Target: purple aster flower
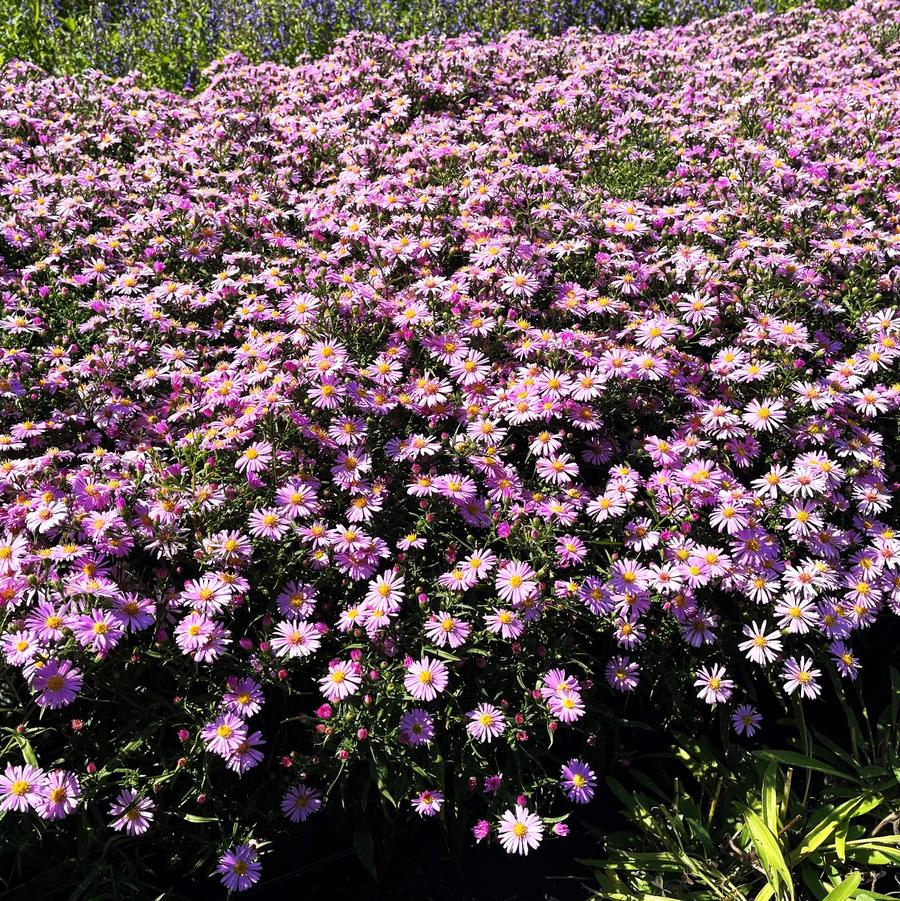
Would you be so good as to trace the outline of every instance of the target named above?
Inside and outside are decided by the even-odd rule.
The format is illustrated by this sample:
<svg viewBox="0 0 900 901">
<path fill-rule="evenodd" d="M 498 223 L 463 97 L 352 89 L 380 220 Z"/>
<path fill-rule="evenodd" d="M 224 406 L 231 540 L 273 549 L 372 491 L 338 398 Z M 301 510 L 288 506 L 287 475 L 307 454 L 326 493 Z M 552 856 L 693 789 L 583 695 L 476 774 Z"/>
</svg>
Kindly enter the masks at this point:
<svg viewBox="0 0 900 901">
<path fill-rule="evenodd" d="M 281 811 L 293 822 L 305 822 L 310 816 L 321 808 L 322 804 L 320 792 L 301 783 L 288 790 L 281 803 Z"/>
<path fill-rule="evenodd" d="M 751 738 L 758 730 L 763 718 L 750 704 L 744 704 L 737 707 L 731 717 L 733 728 L 738 735 L 746 735 Z"/>
<path fill-rule="evenodd" d="M 217 871 L 221 876 L 221 880 L 227 889 L 238 892 L 247 890 L 259 880 L 262 868 L 258 861 L 258 856 L 254 847 L 249 844 L 240 844 L 224 853 L 219 860 Z"/>
<path fill-rule="evenodd" d="M 625 656 L 616 656 L 611 659 L 606 667 L 606 678 L 610 685 L 618 691 L 625 692 L 633 690 L 639 682 L 639 665 Z"/>
<path fill-rule="evenodd" d="M 444 801 L 444 797 L 441 792 L 434 790 L 426 790 L 418 793 L 411 802 L 414 810 L 422 816 L 430 817 L 436 815 L 440 810 Z"/>
<path fill-rule="evenodd" d="M 74 810 L 80 797 L 80 787 L 77 779 L 74 774 L 61 770 L 56 770 L 47 774 L 47 778 L 38 810 L 42 818 L 51 820 L 64 818 Z"/>
<path fill-rule="evenodd" d="M 132 836 L 144 834 L 148 829 L 154 817 L 155 805 L 150 799 L 139 797 L 136 792 L 126 789 L 120 793 L 110 809 L 110 815 L 114 818 L 110 826 L 117 831 L 123 831 Z"/>
<path fill-rule="evenodd" d="M 429 744 L 434 737 L 434 722 L 431 716 L 424 710 L 420 708 L 416 708 L 405 713 L 400 721 L 399 730 L 401 740 L 408 744 L 413 746 Z"/>
<path fill-rule="evenodd" d="M 570 800 L 584 805 L 593 799 L 596 783 L 594 773 L 586 763 L 575 758 L 571 758 L 562 768 L 562 776 L 561 783 Z"/>
<path fill-rule="evenodd" d="M 35 671 L 32 681 L 32 689 L 38 693 L 35 701 L 40 706 L 55 709 L 65 706 L 73 702 L 82 685 L 80 670 L 67 660 L 51 660 Z"/>
</svg>

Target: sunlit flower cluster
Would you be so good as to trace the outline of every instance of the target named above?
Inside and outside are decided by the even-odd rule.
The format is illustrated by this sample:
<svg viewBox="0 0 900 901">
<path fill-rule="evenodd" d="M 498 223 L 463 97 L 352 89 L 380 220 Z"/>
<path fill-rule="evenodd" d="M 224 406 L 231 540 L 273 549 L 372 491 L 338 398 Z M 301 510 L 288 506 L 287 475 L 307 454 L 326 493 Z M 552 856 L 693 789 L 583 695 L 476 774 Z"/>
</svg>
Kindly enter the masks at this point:
<svg viewBox="0 0 900 901">
<path fill-rule="evenodd" d="M 57 820 L 82 804 L 101 804 L 115 830 L 141 836 L 191 803 L 238 822 L 249 806 L 278 833 L 325 807 L 332 793 L 371 791 L 402 812 L 440 818 L 443 807 L 470 808 L 475 835 L 521 855 L 569 827 L 543 818 L 595 797 L 599 723 L 664 674 L 682 673 L 685 705 L 724 707 L 739 735 L 764 731 L 751 679 L 772 683 L 784 698 L 817 699 L 826 671 L 856 678 L 855 634 L 900 611 L 900 542 L 892 522 L 900 344 L 900 50 L 878 37 L 900 10 L 894 0 L 819 15 L 806 7 L 781 17 L 741 13 L 681 28 L 634 34 L 408 42 L 355 34 L 322 59 L 294 69 L 227 58 L 211 68 L 208 88 L 188 98 L 143 89 L 133 80 L 50 78 L 20 63 L 4 69 L 0 117 L 0 210 L 5 244 L 0 319 L 0 627 L 10 725 L 45 768 L 4 759 L 0 808 Z M 260 878 L 258 837 L 239 830 L 217 869 L 228 889 L 243 890 Z M 91 770 L 68 742 L 92 741 Z"/>
</svg>

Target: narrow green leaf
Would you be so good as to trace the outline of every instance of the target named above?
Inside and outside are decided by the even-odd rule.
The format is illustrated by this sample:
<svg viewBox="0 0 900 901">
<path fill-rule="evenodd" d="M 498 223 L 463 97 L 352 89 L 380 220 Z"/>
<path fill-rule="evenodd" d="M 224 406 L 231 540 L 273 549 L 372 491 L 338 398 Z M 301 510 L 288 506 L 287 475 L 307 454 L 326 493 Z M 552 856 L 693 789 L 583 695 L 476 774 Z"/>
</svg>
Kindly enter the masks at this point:
<svg viewBox="0 0 900 901">
<path fill-rule="evenodd" d="M 188 813 L 181 815 L 186 822 L 198 824 L 209 823 L 214 823 L 218 822 L 218 817 L 202 816 Z"/>
<path fill-rule="evenodd" d="M 748 808 L 744 815 L 745 823 L 749 831 L 754 848 L 766 872 L 770 882 L 776 882 L 780 879 L 790 898 L 794 899 L 794 886 L 790 871 L 781 848 L 775 836 L 758 814 Z"/>
<path fill-rule="evenodd" d="M 853 896 L 861 881 L 861 874 L 858 872 L 854 872 L 831 890 L 822 901 L 847 901 Z"/>
<path fill-rule="evenodd" d="M 841 823 L 848 821 L 857 815 L 868 812 L 881 804 L 883 799 L 880 795 L 868 796 L 863 796 L 850 799 L 837 807 L 815 825 L 804 837 L 799 845 L 790 855 L 792 862 L 796 862 L 807 856 L 829 839 Z"/>
<path fill-rule="evenodd" d="M 815 759 L 796 752 L 785 750 L 775 751 L 764 749 L 754 752 L 755 756 L 764 760 L 773 760 L 787 765 L 815 771 L 837 777 L 843 780 L 858 781 L 848 773 L 826 765 Z"/>
<path fill-rule="evenodd" d="M 762 789 L 762 817 L 765 824 L 775 835 L 778 831 L 777 798 L 778 764 L 774 761 L 769 761 L 763 776 Z"/>
<path fill-rule="evenodd" d="M 16 737 L 26 763 L 34 767 L 39 767 L 38 760 L 31 744 L 27 739 L 22 736 L 17 735 Z"/>
</svg>

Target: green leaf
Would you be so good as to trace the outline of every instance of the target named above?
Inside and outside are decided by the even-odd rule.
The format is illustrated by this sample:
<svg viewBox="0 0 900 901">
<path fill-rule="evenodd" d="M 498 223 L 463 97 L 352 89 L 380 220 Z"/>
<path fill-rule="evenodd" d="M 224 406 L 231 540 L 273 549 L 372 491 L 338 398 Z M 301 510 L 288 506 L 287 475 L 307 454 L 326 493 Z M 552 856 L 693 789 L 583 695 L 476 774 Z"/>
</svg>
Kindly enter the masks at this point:
<svg viewBox="0 0 900 901">
<path fill-rule="evenodd" d="M 856 891 L 861 881 L 861 874 L 858 872 L 854 872 L 829 891 L 823 901 L 848 901 Z"/>
<path fill-rule="evenodd" d="M 374 841 L 370 830 L 367 825 L 360 822 L 354 832 L 353 841 L 353 845 L 359 859 L 362 864 L 376 882 L 378 881 L 377 872 L 375 865 Z"/>
<path fill-rule="evenodd" d="M 772 832 L 778 834 L 777 800 L 778 764 L 774 761 L 770 761 L 763 775 L 762 792 L 762 818 L 765 824 Z"/>
<path fill-rule="evenodd" d="M 203 816 L 187 813 L 182 815 L 182 817 L 186 822 L 198 824 L 209 823 L 216 823 L 220 820 L 216 817 Z"/>
<path fill-rule="evenodd" d="M 796 862 L 807 856 L 824 843 L 844 821 L 849 822 L 853 817 L 870 811 L 881 804 L 883 799 L 880 795 L 868 796 L 863 796 L 850 799 L 837 807 L 817 823 L 804 837 L 799 845 L 790 855 L 792 862 Z"/>
<path fill-rule="evenodd" d="M 765 870 L 770 882 L 781 880 L 791 899 L 794 899 L 794 887 L 792 877 L 783 853 L 775 836 L 758 814 L 748 808 L 744 815 L 745 823 L 749 831 L 754 848 Z"/>
<path fill-rule="evenodd" d="M 836 777 L 846 781 L 858 781 L 852 775 L 824 764 L 815 759 L 796 752 L 785 750 L 775 751 L 765 749 L 754 752 L 755 756 L 763 760 L 776 761 L 780 763 L 805 769 L 812 770 Z"/>
<path fill-rule="evenodd" d="M 38 767 L 39 766 L 37 757 L 30 742 L 22 736 L 17 735 L 16 737 L 26 763 L 34 767 Z"/>
</svg>

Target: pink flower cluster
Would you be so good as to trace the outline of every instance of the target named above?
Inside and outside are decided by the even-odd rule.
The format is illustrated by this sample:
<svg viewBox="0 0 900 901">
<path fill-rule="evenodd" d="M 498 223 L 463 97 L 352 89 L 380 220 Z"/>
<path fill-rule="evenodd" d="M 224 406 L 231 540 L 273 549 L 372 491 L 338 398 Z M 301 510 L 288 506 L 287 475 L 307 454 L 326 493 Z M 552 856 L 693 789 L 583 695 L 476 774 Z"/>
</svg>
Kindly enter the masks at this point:
<svg viewBox="0 0 900 901">
<path fill-rule="evenodd" d="M 471 37 L 403 43 L 354 34 L 323 59 L 292 68 L 227 59 L 211 68 L 208 88 L 191 98 L 144 90 L 135 80 L 49 78 L 21 63 L 5 67 L 0 95 L 0 208 L 5 261 L 0 272 L 0 641 L 9 676 L 21 686 L 17 723 L 73 707 L 100 739 L 110 734 L 95 700 L 138 665 L 176 688 L 185 762 L 171 778 L 186 798 L 202 765 L 231 786 L 264 762 L 276 779 L 285 817 L 304 821 L 345 766 L 379 761 L 398 778 L 405 805 L 434 816 L 445 802 L 434 751 L 450 740 L 475 783 L 526 743 L 564 780 L 540 804 L 590 800 L 591 715 L 641 687 L 648 635 L 670 635 L 667 651 L 706 703 L 731 705 L 736 730 L 752 734 L 761 724 L 731 662 L 740 653 L 787 694 L 816 698 L 825 665 L 855 678 L 854 635 L 900 610 L 900 539 L 892 522 L 900 345 L 900 47 L 878 38 L 900 12 L 897 0 L 875 0 L 836 14 L 805 8 L 780 17 L 745 12 L 660 32 L 533 39 L 518 33 L 486 46 Z M 526 853 L 541 841 L 544 824 L 499 779 L 485 796 L 506 849 Z M 49 810 L 44 777 L 11 769 L 4 778 L 5 808 Z M 239 845 L 219 866 L 231 889 L 258 876 L 255 846 Z M 85 799 L 113 797 L 114 748 L 108 768 L 84 784 Z M 130 794 L 115 812 L 148 828 L 152 814 Z M 554 760 L 545 728 L 564 730 L 572 748 Z M 633 173 L 624 188 L 610 170 Z M 164 784 L 155 803 L 177 795 Z"/>
</svg>

